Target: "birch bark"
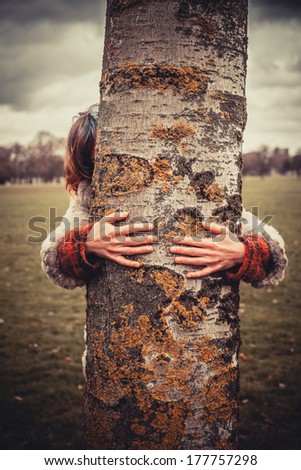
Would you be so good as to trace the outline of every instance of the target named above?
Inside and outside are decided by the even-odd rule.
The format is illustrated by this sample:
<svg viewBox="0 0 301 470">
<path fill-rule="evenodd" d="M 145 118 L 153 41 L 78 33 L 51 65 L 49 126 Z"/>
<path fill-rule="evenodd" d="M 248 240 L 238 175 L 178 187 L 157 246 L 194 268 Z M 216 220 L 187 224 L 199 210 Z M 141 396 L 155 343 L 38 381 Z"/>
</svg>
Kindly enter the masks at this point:
<svg viewBox="0 0 301 470">
<path fill-rule="evenodd" d="M 174 264 L 168 248 L 174 235 L 201 234 L 200 220 L 210 218 L 230 224 L 239 218 L 241 210 L 241 151 L 242 135 L 246 120 L 245 84 L 247 51 L 247 0 L 159 0 L 108 0 L 105 43 L 101 89 L 99 128 L 93 186 L 94 197 L 90 214 L 99 217 L 114 209 L 129 210 L 132 220 L 156 221 L 159 243 L 152 255 L 145 256 L 143 268 L 136 270 L 106 262 L 103 271 L 88 285 L 87 334 L 87 387 L 85 403 L 85 422 L 88 447 L 98 449 L 214 449 L 235 447 L 239 384 L 237 355 L 240 342 L 238 310 L 239 299 L 238 284 L 229 282 L 223 273 L 196 280 L 186 279 L 187 267 Z"/>
</svg>

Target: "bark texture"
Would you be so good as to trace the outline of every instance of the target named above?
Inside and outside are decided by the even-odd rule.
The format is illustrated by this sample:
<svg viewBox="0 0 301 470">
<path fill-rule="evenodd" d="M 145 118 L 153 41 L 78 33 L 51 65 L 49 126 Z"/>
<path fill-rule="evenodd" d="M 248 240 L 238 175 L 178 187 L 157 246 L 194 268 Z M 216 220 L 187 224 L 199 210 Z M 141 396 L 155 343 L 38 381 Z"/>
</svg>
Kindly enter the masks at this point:
<svg viewBox="0 0 301 470">
<path fill-rule="evenodd" d="M 153 254 L 144 257 L 144 265 L 138 271 L 107 262 L 101 274 L 88 285 L 87 336 L 87 389 L 85 403 L 85 423 L 88 448 L 100 449 L 225 449 L 235 446 L 239 383 L 237 357 L 240 344 L 238 310 L 239 296 L 237 283 L 230 284 L 221 273 L 199 280 L 185 279 L 187 267 L 174 264 L 168 248 L 174 235 L 201 234 L 200 222 L 204 217 L 226 222 L 237 220 L 241 212 L 241 141 L 246 119 L 245 87 L 247 48 L 247 0 L 177 0 L 108 0 L 107 19 L 101 90 L 99 129 L 93 187 L 92 215 L 100 216 L 114 209 L 127 210 L 139 220 L 155 221 L 160 241 Z"/>
</svg>

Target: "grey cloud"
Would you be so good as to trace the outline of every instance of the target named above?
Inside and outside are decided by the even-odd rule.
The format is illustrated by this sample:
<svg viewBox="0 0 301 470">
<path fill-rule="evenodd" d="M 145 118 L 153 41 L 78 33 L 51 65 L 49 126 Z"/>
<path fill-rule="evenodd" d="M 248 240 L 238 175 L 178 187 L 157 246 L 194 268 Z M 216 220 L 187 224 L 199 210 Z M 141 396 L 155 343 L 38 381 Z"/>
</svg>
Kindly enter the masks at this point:
<svg viewBox="0 0 301 470">
<path fill-rule="evenodd" d="M 6 36 L 6 42 L 0 45 L 0 59 L 2 66 L 2 84 L 0 88 L 0 104 L 7 104 L 16 109 L 32 109 L 32 96 L 44 87 L 58 83 L 63 83 L 66 78 L 79 76 L 100 69 L 102 44 L 100 34 L 101 28 L 97 28 L 94 24 L 77 22 L 67 27 L 60 25 L 54 25 L 39 23 L 31 27 L 23 25 L 14 33 L 13 31 Z M 22 41 L 22 37 L 27 38 Z"/>
<path fill-rule="evenodd" d="M 22 24 L 31 24 L 43 20 L 52 21 L 57 23 L 79 21 L 98 22 L 101 15 L 104 15 L 105 9 L 105 0 L 88 0 L 86 1 L 80 0 L 0 0 L 0 18 L 5 19 L 10 22 Z"/>
<path fill-rule="evenodd" d="M 256 20 L 266 20 L 270 21 L 275 20 L 283 21 L 288 20 L 294 20 L 301 21 L 301 4 L 300 0 L 250 0 L 250 8 L 254 7 L 256 14 Z"/>
<path fill-rule="evenodd" d="M 301 58 L 298 59 L 298 60 L 291 64 L 291 69 L 293 72 L 297 72 L 300 73 L 301 71 Z"/>
<path fill-rule="evenodd" d="M 32 105 L 32 96 L 38 89 L 56 82 L 61 82 L 67 77 L 80 75 L 96 69 L 101 61 L 100 53 L 102 46 L 102 41 L 101 37 L 104 32 L 105 0 L 14 0 L 0 0 L 0 30 L 1 34 L 0 53 L 2 83 L 0 89 L 0 104 L 7 104 L 16 109 L 30 109 Z M 88 34 L 90 41 L 85 40 Z"/>
</svg>

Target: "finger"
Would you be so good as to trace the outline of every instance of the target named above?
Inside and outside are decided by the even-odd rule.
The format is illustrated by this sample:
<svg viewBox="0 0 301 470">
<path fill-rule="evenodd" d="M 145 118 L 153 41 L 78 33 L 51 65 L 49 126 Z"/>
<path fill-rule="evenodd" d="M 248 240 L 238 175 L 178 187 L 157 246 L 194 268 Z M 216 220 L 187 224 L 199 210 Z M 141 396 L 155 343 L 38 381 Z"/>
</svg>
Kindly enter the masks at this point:
<svg viewBox="0 0 301 470">
<path fill-rule="evenodd" d="M 106 222 L 110 222 L 110 223 L 123 220 L 127 218 L 129 213 L 127 212 L 114 212 L 108 215 L 105 215 L 102 219 Z"/>
<path fill-rule="evenodd" d="M 204 239 L 199 237 L 175 237 L 172 241 L 180 245 L 182 244 L 184 245 L 188 245 L 196 247 L 212 247 L 212 240 L 208 239 Z"/>
<path fill-rule="evenodd" d="M 153 252 L 154 250 L 154 248 L 152 246 L 148 245 L 146 246 L 129 247 L 123 246 L 125 247 L 120 247 L 118 250 L 121 254 L 126 255 L 144 254 Z"/>
<path fill-rule="evenodd" d="M 158 242 L 158 237 L 157 237 L 153 235 L 142 235 L 140 236 L 124 237 L 122 241 L 125 245 L 130 246 L 142 245 L 151 243 L 155 243 Z"/>
<path fill-rule="evenodd" d="M 222 234 L 227 233 L 228 229 L 227 227 L 214 223 L 209 223 L 204 221 L 203 220 L 202 225 L 204 228 L 212 233 L 217 234 Z"/>
<path fill-rule="evenodd" d="M 190 265 L 197 265 L 199 266 L 204 265 L 204 259 L 200 257 L 192 257 L 178 256 L 174 258 L 175 263 L 179 264 Z"/>
<path fill-rule="evenodd" d="M 177 254 L 181 254 L 191 256 L 199 257 L 205 254 L 209 254 L 204 249 L 200 248 L 193 247 L 179 246 L 172 246 L 169 251 L 172 253 Z"/>
<path fill-rule="evenodd" d="M 216 264 L 213 266 L 208 266 L 206 267 L 201 270 L 187 273 L 186 277 L 189 278 L 198 278 L 207 276 L 215 272 L 217 272 L 221 270 L 220 266 Z"/>
<path fill-rule="evenodd" d="M 134 224 L 129 224 L 118 227 L 115 228 L 118 229 L 118 235 L 122 235 L 121 236 L 130 234 L 131 233 L 139 232 L 144 231 L 149 231 L 153 229 L 154 227 L 155 226 L 151 223 L 138 223 Z"/>
<path fill-rule="evenodd" d="M 138 268 L 142 265 L 140 263 L 136 261 L 130 260 L 120 255 L 114 258 L 110 258 L 114 261 L 121 265 L 129 267 Z"/>
</svg>

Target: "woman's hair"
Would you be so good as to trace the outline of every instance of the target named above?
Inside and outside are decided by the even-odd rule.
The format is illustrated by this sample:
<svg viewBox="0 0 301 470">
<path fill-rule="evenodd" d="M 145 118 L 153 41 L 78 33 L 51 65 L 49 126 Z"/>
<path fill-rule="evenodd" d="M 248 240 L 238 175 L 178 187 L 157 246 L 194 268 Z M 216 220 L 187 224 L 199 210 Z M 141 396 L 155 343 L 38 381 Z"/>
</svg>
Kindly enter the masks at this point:
<svg viewBox="0 0 301 470">
<path fill-rule="evenodd" d="M 80 181 L 84 179 L 91 179 L 94 167 L 94 154 L 96 139 L 98 109 L 98 105 L 91 105 L 87 111 L 80 113 L 72 125 L 67 138 L 66 153 L 64 168 L 64 172 L 66 181 L 66 186 L 69 191 L 77 191 Z"/>
</svg>

